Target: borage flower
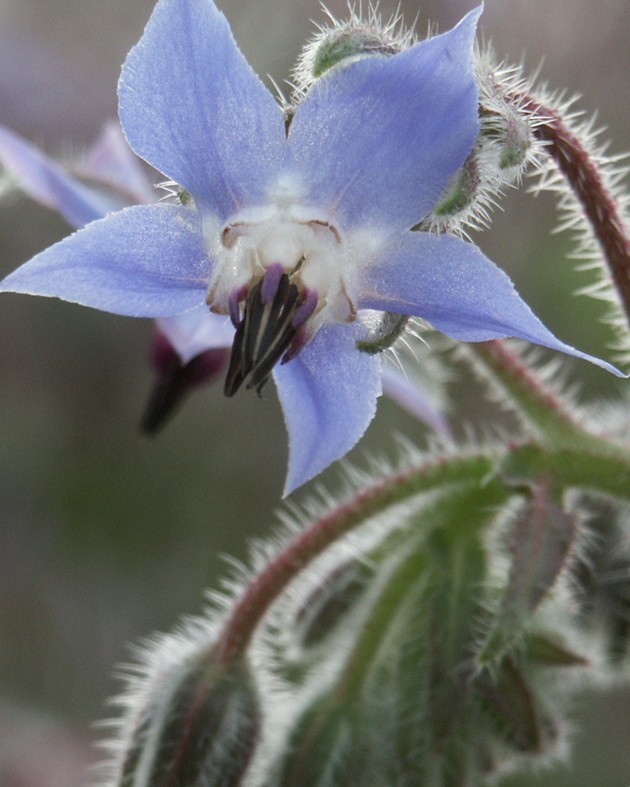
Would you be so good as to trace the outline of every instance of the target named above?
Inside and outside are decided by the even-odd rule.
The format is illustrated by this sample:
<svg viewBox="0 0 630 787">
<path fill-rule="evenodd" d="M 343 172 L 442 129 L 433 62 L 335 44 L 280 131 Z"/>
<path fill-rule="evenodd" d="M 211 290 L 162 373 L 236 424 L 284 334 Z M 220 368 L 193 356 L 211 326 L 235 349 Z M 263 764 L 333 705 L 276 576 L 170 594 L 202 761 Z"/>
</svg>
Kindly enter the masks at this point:
<svg viewBox="0 0 630 787">
<path fill-rule="evenodd" d="M 139 161 L 128 146 L 119 124 L 113 121 L 106 123 L 95 142 L 86 152 L 63 167 L 34 145 L 0 124 L 0 165 L 8 177 L 9 184 L 20 189 L 31 198 L 61 214 L 70 225 L 78 228 L 110 212 L 130 205 L 155 202 L 159 193 L 151 183 Z M 191 391 L 214 382 L 226 369 L 235 330 L 227 318 L 211 313 L 205 304 L 197 309 L 157 321 L 151 357 L 155 379 L 142 420 L 143 432 L 153 433 L 160 429 Z M 420 381 L 411 378 L 392 364 L 383 366 L 383 392 L 405 409 L 438 433 L 449 436 L 450 428 L 439 403 Z"/>
<path fill-rule="evenodd" d="M 225 18 L 210 0 L 160 0 L 138 45 L 129 53 L 120 82 L 120 117 L 134 151 L 192 195 L 186 203 L 131 207 L 95 222 L 32 259 L 2 282 L 2 290 L 59 297 L 116 313 L 135 316 L 168 317 L 208 306 L 213 313 L 229 315 L 235 330 L 225 392 L 231 396 L 243 385 L 260 391 L 271 374 L 275 378 L 291 440 L 287 493 L 345 454 L 362 435 L 373 416 L 381 385 L 381 358 L 358 348 L 374 333 L 375 312 L 422 316 L 449 336 L 470 342 L 514 335 L 615 369 L 562 343 L 549 332 L 519 297 L 509 279 L 473 245 L 451 235 L 411 231 L 431 211 L 471 152 L 478 134 L 478 93 L 473 74 L 473 40 L 480 8 L 467 15 L 453 30 L 417 44 L 394 56 L 371 56 L 334 67 L 307 92 L 289 124 L 277 102 L 250 68 L 234 41 Z"/>
</svg>

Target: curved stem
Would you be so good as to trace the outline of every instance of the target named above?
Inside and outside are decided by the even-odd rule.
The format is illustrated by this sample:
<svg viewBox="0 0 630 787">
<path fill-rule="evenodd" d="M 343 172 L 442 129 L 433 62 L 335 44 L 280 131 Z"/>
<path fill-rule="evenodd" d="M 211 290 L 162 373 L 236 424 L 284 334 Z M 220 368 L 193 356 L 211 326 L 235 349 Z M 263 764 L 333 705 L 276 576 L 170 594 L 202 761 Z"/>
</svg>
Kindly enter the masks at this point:
<svg viewBox="0 0 630 787">
<path fill-rule="evenodd" d="M 619 295 L 630 327 L 630 237 L 617 202 L 607 185 L 599 167 L 575 133 L 570 129 L 557 110 L 544 104 L 531 95 L 517 93 L 512 96 L 519 107 L 535 116 L 537 121 L 533 129 L 534 136 L 546 143 L 546 149 L 569 184 L 580 203 L 606 258 L 613 282 Z"/>
<path fill-rule="evenodd" d="M 588 450 L 581 446 L 572 448 L 568 446 L 550 447 L 534 443 L 529 443 L 512 447 L 506 454 L 500 468 L 501 475 L 509 484 L 532 484 L 543 478 L 550 479 L 556 488 L 563 490 L 573 488 L 587 489 L 610 495 L 630 503 L 630 452 L 624 452 L 620 449 L 614 453 L 603 450 Z"/>
<path fill-rule="evenodd" d="M 501 340 L 475 343 L 469 347 L 477 359 L 483 366 L 483 373 L 502 388 L 509 398 L 509 403 L 533 429 L 537 437 L 547 442 L 564 442 L 568 439 L 573 444 L 581 438 L 591 439 L 587 429 L 576 417 L 560 396 L 537 375 L 534 369 L 523 360 L 518 353 L 512 350 Z"/>
<path fill-rule="evenodd" d="M 245 652 L 260 622 L 275 599 L 304 568 L 334 542 L 386 508 L 427 490 L 446 484 L 485 484 L 497 467 L 497 458 L 487 454 L 476 454 L 471 456 L 449 458 L 426 463 L 420 467 L 393 475 L 368 488 L 313 522 L 305 531 L 301 533 L 255 577 L 235 607 L 223 630 L 215 652 L 219 664 L 229 664 L 239 659 Z M 559 486 L 601 490 L 622 499 L 630 500 L 630 456 L 619 447 L 593 444 L 590 451 L 584 445 L 571 448 L 565 444 L 556 447 L 532 443 L 510 446 L 500 466 L 502 477 L 510 484 L 528 483 L 543 476 L 554 478 Z"/>
<path fill-rule="evenodd" d="M 313 522 L 255 577 L 235 607 L 223 630 L 216 652 L 219 663 L 227 664 L 239 658 L 244 652 L 267 609 L 295 576 L 335 541 L 387 507 L 440 484 L 481 481 L 493 470 L 494 460 L 486 455 L 479 454 L 472 456 L 458 457 L 429 462 L 420 467 L 393 475 L 365 490 Z"/>
</svg>

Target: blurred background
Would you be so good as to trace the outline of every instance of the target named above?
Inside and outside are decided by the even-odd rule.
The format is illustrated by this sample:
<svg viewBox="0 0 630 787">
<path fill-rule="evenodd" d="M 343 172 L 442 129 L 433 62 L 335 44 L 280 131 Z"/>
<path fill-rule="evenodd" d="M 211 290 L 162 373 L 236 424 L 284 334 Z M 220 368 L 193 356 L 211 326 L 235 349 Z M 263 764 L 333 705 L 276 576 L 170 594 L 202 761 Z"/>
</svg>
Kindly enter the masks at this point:
<svg viewBox="0 0 630 787">
<path fill-rule="evenodd" d="M 82 787 L 87 764 L 95 761 L 93 721 L 108 716 L 107 698 L 117 691 L 113 665 L 129 660 L 129 645 L 155 630 L 170 630 L 180 614 L 200 611 L 204 589 L 217 584 L 224 554 L 245 557 L 247 535 L 265 536 L 273 523 L 285 474 L 288 441 L 272 386 L 261 401 L 246 393 L 227 401 L 218 387 L 198 392 L 155 440 L 140 436 L 137 425 L 152 380 L 148 365 L 151 323 L 115 317 L 53 301 L 3 295 L 0 312 L 0 787 Z M 0 121 L 56 155 L 67 156 L 85 148 L 116 111 L 116 80 L 126 53 L 139 37 L 154 5 L 153 0 L 0 0 Z M 616 152 L 629 149 L 630 2 L 626 0 L 487 0 L 481 28 L 501 57 L 513 62 L 524 58 L 530 73 L 538 67 L 549 84 L 583 96 L 579 106 L 598 113 Z M 535 199 L 523 189 L 507 195 L 491 229 L 475 239 L 516 281 L 521 292 L 548 325 L 570 343 L 601 355 L 610 336 L 597 322 L 601 309 L 592 300 L 571 298 L 571 292 L 589 281 L 565 260 L 572 247 L 567 234 L 554 235 L 553 199 L 546 194 Z M 621 787 L 630 784 L 630 693 L 616 690 L 601 697 L 584 696 L 576 714 L 577 741 L 575 767 L 509 783 L 513 786 Z M 325 19 L 317 0 L 222 0 L 237 40 L 257 72 L 282 84 L 316 21 Z M 70 231 L 59 217 L 23 198 L 0 204 L 0 276 Z M 353 456 L 361 465 L 369 451 L 395 457 L 394 431 L 422 444 L 423 426 L 384 400 L 377 418 Z M 431 19 L 444 31 L 475 5 L 474 0 L 426 0 L 400 3 L 408 23 L 417 18 L 422 33 Z M 573 365 L 588 394 L 614 395 L 617 382 L 586 364 Z M 460 377 L 454 387 L 458 417 L 479 418 L 468 380 Z M 328 0 L 330 11 L 343 17 L 346 3 Z M 396 9 L 393 2 L 380 4 L 385 15 Z M 335 470 L 322 479 L 334 489 Z"/>
</svg>

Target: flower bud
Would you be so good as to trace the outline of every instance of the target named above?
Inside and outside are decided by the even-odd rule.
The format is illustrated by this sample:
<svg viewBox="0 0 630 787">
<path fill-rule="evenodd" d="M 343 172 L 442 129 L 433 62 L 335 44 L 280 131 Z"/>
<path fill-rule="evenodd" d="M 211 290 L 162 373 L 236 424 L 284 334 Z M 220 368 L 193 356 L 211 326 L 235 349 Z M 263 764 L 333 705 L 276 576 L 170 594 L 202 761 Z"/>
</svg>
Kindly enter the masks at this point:
<svg viewBox="0 0 630 787">
<path fill-rule="evenodd" d="M 374 572 L 370 567 L 357 561 L 350 561 L 337 567 L 328 576 L 308 597 L 306 601 L 297 612 L 295 624 L 295 637 L 306 648 L 317 645 L 326 639 L 345 618 L 351 608 L 367 588 Z"/>
<path fill-rule="evenodd" d="M 520 85 L 518 70 L 504 69 L 495 64 L 492 51 L 476 51 L 475 74 L 479 92 L 479 114 L 480 128 L 477 142 L 463 166 L 454 176 L 434 211 L 419 224 L 417 229 L 434 229 L 440 231 L 457 230 L 464 226 L 483 227 L 489 223 L 490 211 L 506 186 L 516 185 L 528 166 L 537 161 L 540 147 L 534 136 L 536 120 L 531 113 L 522 108 L 516 96 Z"/>
<path fill-rule="evenodd" d="M 377 32 L 368 28 L 352 27 L 348 26 L 332 30 L 326 37 L 322 38 L 313 54 L 312 67 L 312 75 L 317 78 L 344 60 L 370 54 L 393 54 L 400 50 L 394 44 L 384 39 Z"/>
<path fill-rule="evenodd" d="M 478 658 L 480 664 L 486 664 L 503 656 L 507 649 L 522 636 L 534 614 L 542 602 L 549 594 L 561 575 L 574 548 L 577 534 L 577 520 L 574 513 L 563 510 L 546 484 L 541 483 L 531 489 L 530 496 L 519 513 L 512 529 L 509 547 L 511 554 L 511 565 L 500 607 Z"/>
<path fill-rule="evenodd" d="M 293 75 L 298 96 L 303 95 L 315 81 L 334 68 L 362 57 L 377 55 L 393 55 L 414 44 L 414 36 L 403 29 L 400 16 L 396 15 L 384 22 L 372 7 L 366 19 L 352 11 L 347 21 L 336 20 L 330 13 L 331 26 L 321 26 L 320 31 L 304 48 L 298 59 Z"/>
<path fill-rule="evenodd" d="M 244 662 L 221 667 L 206 657 L 191 660 L 173 669 L 170 675 L 160 677 L 153 686 L 146 706 L 139 709 L 136 724 L 126 748 L 117 785 L 121 787 L 170 787 L 175 784 L 190 787 L 226 787 L 238 784 L 249 763 L 257 742 L 260 720 L 257 696 L 250 671 Z"/>
</svg>

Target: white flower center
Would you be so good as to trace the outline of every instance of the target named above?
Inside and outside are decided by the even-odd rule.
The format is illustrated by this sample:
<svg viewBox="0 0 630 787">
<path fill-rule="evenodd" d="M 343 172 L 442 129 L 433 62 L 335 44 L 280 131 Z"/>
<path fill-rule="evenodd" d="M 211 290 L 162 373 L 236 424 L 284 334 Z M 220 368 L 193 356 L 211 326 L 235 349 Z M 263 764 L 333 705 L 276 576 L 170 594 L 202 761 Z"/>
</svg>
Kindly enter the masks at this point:
<svg viewBox="0 0 630 787">
<path fill-rule="evenodd" d="M 357 310 L 357 263 L 368 263 L 370 255 L 363 238 L 358 244 L 363 251 L 358 255 L 357 243 L 349 243 L 340 229 L 324 212 L 305 204 L 299 184 L 290 177 L 283 177 L 270 192 L 268 205 L 243 210 L 235 214 L 222 226 L 214 218 L 206 221 L 204 231 L 215 266 L 208 290 L 207 301 L 213 312 L 230 315 L 237 331 L 233 347 L 231 367 L 226 384 L 226 393 L 233 394 L 243 382 L 260 391 L 277 361 L 286 362 L 296 355 L 324 324 L 354 321 Z"/>
<path fill-rule="evenodd" d="M 314 331 L 325 322 L 351 321 L 357 311 L 347 288 L 354 277 L 347 251 L 347 246 L 339 230 L 326 218 L 312 211 L 296 208 L 281 210 L 274 206 L 264 208 L 244 211 L 232 217 L 220 231 L 220 243 L 214 254 L 216 268 L 208 293 L 208 302 L 214 312 L 229 313 L 230 298 L 244 301 L 248 290 L 267 274 L 270 268 L 280 266 L 302 293 L 315 292 L 317 299 L 317 305 L 311 321 Z"/>
</svg>

